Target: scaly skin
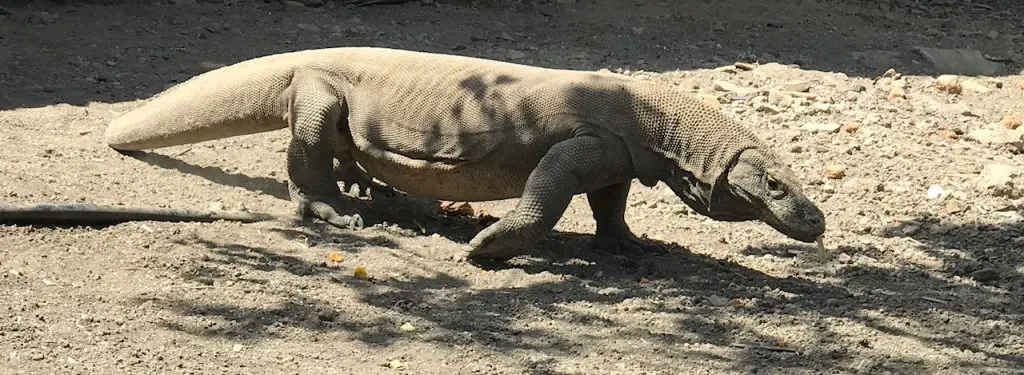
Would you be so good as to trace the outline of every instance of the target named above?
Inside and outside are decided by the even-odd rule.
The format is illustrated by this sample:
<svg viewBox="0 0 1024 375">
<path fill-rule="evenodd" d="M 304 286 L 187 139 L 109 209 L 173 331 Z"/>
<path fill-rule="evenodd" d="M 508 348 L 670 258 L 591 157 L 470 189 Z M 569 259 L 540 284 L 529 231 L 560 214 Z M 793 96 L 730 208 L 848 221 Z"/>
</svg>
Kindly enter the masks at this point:
<svg viewBox="0 0 1024 375">
<path fill-rule="evenodd" d="M 700 101 L 662 85 L 611 74 L 541 68 L 467 57 L 375 48 L 335 48 L 266 56 L 204 73 L 173 88 L 111 122 L 105 135 L 108 145 L 119 150 L 150 149 L 286 128 L 292 133 L 287 155 L 289 191 L 302 217 L 315 217 L 340 227 L 361 227 L 362 219 L 355 213 L 338 213 L 341 196 L 337 180 L 368 182 L 370 175 L 410 195 L 453 201 L 474 201 L 521 198 L 515 210 L 476 235 L 470 242 L 470 258 L 507 259 L 523 252 L 554 227 L 574 194 L 587 193 L 598 227 L 595 240 L 602 246 L 631 248 L 642 245 L 623 220 L 630 180 L 637 179 L 649 187 L 663 180 L 688 206 L 719 221 L 761 220 L 794 239 L 811 243 L 825 231 L 824 215 L 803 193 L 791 171 L 752 132 Z"/>
</svg>

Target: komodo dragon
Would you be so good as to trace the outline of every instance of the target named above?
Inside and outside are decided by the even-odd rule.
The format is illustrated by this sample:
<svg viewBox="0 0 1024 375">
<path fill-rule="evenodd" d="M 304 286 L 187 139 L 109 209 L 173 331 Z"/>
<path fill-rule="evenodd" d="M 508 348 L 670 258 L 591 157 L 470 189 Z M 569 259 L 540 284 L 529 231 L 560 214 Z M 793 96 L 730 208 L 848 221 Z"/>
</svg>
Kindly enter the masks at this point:
<svg viewBox="0 0 1024 375">
<path fill-rule="evenodd" d="M 145 150 L 286 128 L 292 133 L 286 156 L 289 192 L 302 218 L 318 218 L 340 228 L 363 226 L 358 214 L 337 212 L 342 195 L 331 170 L 335 162 L 343 169 L 361 166 L 369 175 L 409 195 L 452 201 L 478 201 L 521 198 L 513 210 L 470 240 L 469 258 L 509 259 L 538 241 L 554 227 L 575 194 L 586 193 L 597 226 L 595 240 L 599 246 L 644 246 L 624 221 L 627 194 L 634 177 L 648 187 L 662 181 L 697 212 L 719 221 L 760 220 L 793 239 L 807 243 L 818 240 L 826 228 L 823 214 L 804 194 L 795 174 L 751 131 L 707 104 L 670 86 L 614 74 L 543 68 L 469 57 L 370 47 L 346 47 L 291 52 L 255 58 L 200 74 L 157 95 L 143 105 L 114 119 L 106 130 L 105 141 L 116 150 Z"/>
</svg>

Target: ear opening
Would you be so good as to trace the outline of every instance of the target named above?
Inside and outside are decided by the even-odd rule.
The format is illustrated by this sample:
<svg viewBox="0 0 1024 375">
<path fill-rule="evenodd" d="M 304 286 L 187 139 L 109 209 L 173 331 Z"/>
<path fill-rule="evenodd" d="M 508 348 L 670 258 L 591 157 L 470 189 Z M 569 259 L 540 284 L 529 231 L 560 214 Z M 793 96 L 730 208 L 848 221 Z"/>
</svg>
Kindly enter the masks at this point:
<svg viewBox="0 0 1024 375">
<path fill-rule="evenodd" d="M 750 150 L 756 150 L 756 147 L 745 147 L 737 150 L 732 156 L 724 168 L 722 168 L 720 174 L 711 183 L 708 196 L 709 202 L 713 202 L 723 193 L 722 189 L 726 189 L 729 185 L 727 181 L 729 174 L 738 163 L 744 152 Z"/>
</svg>

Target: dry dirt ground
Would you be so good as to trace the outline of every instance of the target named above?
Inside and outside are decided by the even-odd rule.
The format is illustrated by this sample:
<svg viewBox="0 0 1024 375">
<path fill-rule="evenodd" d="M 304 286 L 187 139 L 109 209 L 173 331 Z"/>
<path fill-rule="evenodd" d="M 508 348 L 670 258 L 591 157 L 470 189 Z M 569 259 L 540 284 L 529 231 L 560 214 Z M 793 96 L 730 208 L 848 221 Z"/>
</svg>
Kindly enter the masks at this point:
<svg viewBox="0 0 1024 375">
<path fill-rule="evenodd" d="M 371 45 L 478 56 L 553 67 L 609 70 L 668 82 L 713 101 L 771 142 L 792 164 L 828 217 L 827 259 L 759 223 L 719 223 L 694 215 L 663 187 L 632 189 L 627 221 L 653 245 L 644 253 L 610 254 L 589 248 L 593 225 L 584 195 L 576 198 L 553 234 L 528 254 L 501 265 L 481 266 L 449 259 L 482 227 L 469 218 L 439 216 L 436 202 L 405 198 L 353 201 L 376 227 L 355 231 L 302 222 L 182 224 L 141 221 L 97 228 L 0 227 L 0 373 L 225 373 L 604 374 L 861 373 L 1024 374 L 1024 236 L 1020 145 L 986 143 L 1024 112 L 1024 53 L 1024 10 L 1013 1 L 641 1 L 431 1 L 350 8 L 334 2 L 309 8 L 257 1 L 68 2 L 5 2 L 0 12 L 0 189 L 5 202 L 69 202 L 289 212 L 283 166 L 286 133 L 277 132 L 159 150 L 138 158 L 122 156 L 102 145 L 105 122 L 165 87 L 213 67 L 269 53 L 328 46 Z M 914 46 L 973 48 L 996 57 L 1015 59 L 1001 75 L 967 78 L 959 95 L 941 91 Z M 474 203 L 499 217 L 514 201 Z M 757 68 L 713 69 L 736 62 L 761 63 Z M 328 263 L 332 251 L 345 256 L 339 266 Z M 354 277 L 357 266 L 364 267 L 371 280 Z"/>
</svg>

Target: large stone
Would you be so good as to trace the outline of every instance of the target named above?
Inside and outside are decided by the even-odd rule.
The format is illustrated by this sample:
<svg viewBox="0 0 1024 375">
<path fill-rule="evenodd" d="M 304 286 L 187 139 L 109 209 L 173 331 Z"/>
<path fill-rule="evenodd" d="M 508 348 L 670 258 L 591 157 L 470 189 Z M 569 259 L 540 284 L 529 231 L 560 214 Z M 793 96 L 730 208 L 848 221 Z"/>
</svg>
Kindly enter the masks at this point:
<svg viewBox="0 0 1024 375">
<path fill-rule="evenodd" d="M 994 196 L 1008 197 L 1012 199 L 1020 196 L 1024 191 L 1024 183 L 1021 171 L 1012 165 L 1000 163 L 993 163 L 984 166 L 979 176 L 977 185 L 980 190 Z"/>
<path fill-rule="evenodd" d="M 1005 146 L 1012 151 L 1024 151 L 1024 127 L 1013 129 L 1009 129 L 997 123 L 981 128 L 977 129 L 968 133 L 965 138 L 982 144 L 999 147 Z"/>
<path fill-rule="evenodd" d="M 1003 72 L 1007 68 L 1003 64 L 986 59 L 981 52 L 971 49 L 946 49 L 927 47 L 916 47 L 913 49 L 932 65 L 935 74 L 980 75 L 986 76 L 997 75 Z"/>
</svg>

